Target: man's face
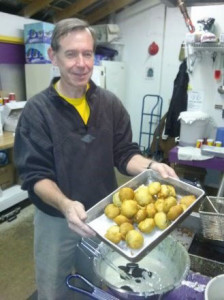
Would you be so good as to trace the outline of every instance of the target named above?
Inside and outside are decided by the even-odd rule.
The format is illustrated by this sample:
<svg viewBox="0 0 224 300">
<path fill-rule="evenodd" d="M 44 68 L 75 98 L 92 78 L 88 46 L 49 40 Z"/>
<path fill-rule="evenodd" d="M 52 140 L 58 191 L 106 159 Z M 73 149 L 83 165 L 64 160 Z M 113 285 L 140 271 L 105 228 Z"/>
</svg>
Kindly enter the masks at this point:
<svg viewBox="0 0 224 300">
<path fill-rule="evenodd" d="M 90 32 L 86 29 L 87 30 L 74 31 L 65 36 L 60 39 L 60 47 L 57 53 L 52 52 L 52 63 L 58 66 L 60 70 L 61 76 L 61 80 L 66 84 L 72 87 L 76 88 L 85 87 L 89 80 L 92 74 L 94 62 L 94 54 L 93 49 L 94 45 L 93 39 Z"/>
</svg>

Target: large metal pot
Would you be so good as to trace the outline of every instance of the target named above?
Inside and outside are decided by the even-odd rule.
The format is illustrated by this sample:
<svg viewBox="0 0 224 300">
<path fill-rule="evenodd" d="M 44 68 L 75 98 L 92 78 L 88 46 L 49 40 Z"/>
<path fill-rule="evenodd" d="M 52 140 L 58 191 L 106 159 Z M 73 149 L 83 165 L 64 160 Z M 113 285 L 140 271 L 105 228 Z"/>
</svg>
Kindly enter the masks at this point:
<svg viewBox="0 0 224 300">
<path fill-rule="evenodd" d="M 182 281 L 186 278 L 190 268 L 190 260 L 187 250 L 178 242 L 173 237 L 169 236 L 158 245 L 142 259 L 136 263 L 132 263 L 118 253 L 110 247 L 103 243 L 99 243 L 98 250 L 102 253 L 102 257 L 96 255 L 93 260 L 93 268 L 94 272 L 102 282 L 102 286 L 111 294 L 120 299 L 136 300 L 141 299 L 148 299 L 152 300 L 157 299 L 162 299 L 162 296 L 174 289 L 180 286 Z M 107 262 L 102 258 L 104 255 L 118 267 L 123 270 L 133 278 L 129 279 L 124 279 L 114 270 L 109 266 Z"/>
</svg>

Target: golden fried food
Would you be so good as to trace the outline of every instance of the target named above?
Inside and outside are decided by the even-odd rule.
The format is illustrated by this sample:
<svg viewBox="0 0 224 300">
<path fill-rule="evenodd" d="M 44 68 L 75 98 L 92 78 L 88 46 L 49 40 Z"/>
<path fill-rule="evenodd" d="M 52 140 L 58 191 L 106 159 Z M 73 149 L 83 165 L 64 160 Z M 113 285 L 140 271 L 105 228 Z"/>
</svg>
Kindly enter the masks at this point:
<svg viewBox="0 0 224 300">
<path fill-rule="evenodd" d="M 122 239 L 125 240 L 126 235 L 128 232 L 129 231 L 134 229 L 134 226 L 132 224 L 128 223 L 122 223 L 120 226 L 120 232 L 122 236 Z"/>
<path fill-rule="evenodd" d="M 110 227 L 107 231 L 105 235 L 106 238 L 112 242 L 116 244 L 117 244 L 121 241 L 122 237 L 122 235 L 120 231 L 120 227 L 118 225 L 114 225 Z"/>
<path fill-rule="evenodd" d="M 135 194 L 133 189 L 128 187 L 124 187 L 120 189 L 119 192 L 119 197 L 122 202 L 126 200 L 134 199 Z"/>
<path fill-rule="evenodd" d="M 141 206 L 145 206 L 154 200 L 153 199 L 153 198 L 151 194 L 150 194 L 147 186 L 141 185 L 143 186 L 141 186 L 136 190 L 135 195 L 135 199 L 138 203 Z"/>
<path fill-rule="evenodd" d="M 158 197 L 161 198 L 165 198 L 169 196 L 170 194 L 170 190 L 168 186 L 164 184 L 162 184 L 161 187 L 160 192 L 159 190 Z"/>
<path fill-rule="evenodd" d="M 182 197 L 180 200 L 180 204 L 185 204 L 188 208 L 196 199 L 197 198 L 193 195 L 189 195 Z"/>
<path fill-rule="evenodd" d="M 156 225 L 159 229 L 163 230 L 168 227 L 169 223 L 168 218 L 167 220 L 167 215 L 163 212 L 157 212 L 154 217 L 154 220 Z"/>
<path fill-rule="evenodd" d="M 160 198 L 156 200 L 154 204 L 155 204 L 155 209 L 156 207 L 157 212 L 164 211 L 164 199 Z"/>
<path fill-rule="evenodd" d="M 155 203 L 151 203 L 147 205 L 146 208 L 147 215 L 149 218 L 153 218 L 155 215 L 157 211 L 155 207 Z"/>
<path fill-rule="evenodd" d="M 132 218 L 137 213 L 138 209 L 138 205 L 136 201 L 134 200 L 127 200 L 123 202 L 121 208 L 121 214 L 127 217 L 128 218 Z"/>
<path fill-rule="evenodd" d="M 187 210 L 187 208 L 188 208 L 186 204 L 184 204 L 180 203 L 180 204 L 183 209 L 183 211 Z"/>
<path fill-rule="evenodd" d="M 139 230 L 144 233 L 150 233 L 155 227 L 155 222 L 153 218 L 146 218 L 145 220 L 141 221 L 138 225 Z"/>
<path fill-rule="evenodd" d="M 161 188 L 161 186 L 160 182 L 151 182 L 148 186 L 149 193 L 152 195 L 157 195 L 159 192 Z"/>
<path fill-rule="evenodd" d="M 167 197 L 164 201 L 164 210 L 162 210 L 166 213 L 168 212 L 171 207 L 177 204 L 177 201 L 175 197 L 171 196 Z"/>
<path fill-rule="evenodd" d="M 123 215 L 120 214 L 113 219 L 113 220 L 117 225 L 121 225 L 123 223 L 128 223 L 126 222 L 131 223 L 132 223 L 132 220 Z"/>
<path fill-rule="evenodd" d="M 134 229 L 129 231 L 128 232 L 126 235 L 126 242 L 129 247 L 133 249 L 138 249 L 142 247 L 144 242 L 144 239 L 142 234 L 138 231 Z"/>
<path fill-rule="evenodd" d="M 112 203 L 109 204 L 105 207 L 104 212 L 107 217 L 111 219 L 113 219 L 120 214 L 120 209 Z"/>
<path fill-rule="evenodd" d="M 169 190 L 169 195 L 175 197 L 176 197 L 176 192 L 174 186 L 170 185 L 167 185 L 167 186 Z"/>
<path fill-rule="evenodd" d="M 140 208 L 135 215 L 133 221 L 136 223 L 138 223 L 142 221 L 147 217 L 147 213 L 145 208 Z"/>
<path fill-rule="evenodd" d="M 182 206 L 179 204 L 176 205 L 171 207 L 167 214 L 167 216 L 168 220 L 173 221 L 180 215 L 182 214 L 183 210 Z"/>
<path fill-rule="evenodd" d="M 119 192 L 120 191 L 116 192 L 113 196 L 112 200 L 114 205 L 118 207 L 121 207 L 122 201 L 121 201 L 119 196 Z"/>
</svg>

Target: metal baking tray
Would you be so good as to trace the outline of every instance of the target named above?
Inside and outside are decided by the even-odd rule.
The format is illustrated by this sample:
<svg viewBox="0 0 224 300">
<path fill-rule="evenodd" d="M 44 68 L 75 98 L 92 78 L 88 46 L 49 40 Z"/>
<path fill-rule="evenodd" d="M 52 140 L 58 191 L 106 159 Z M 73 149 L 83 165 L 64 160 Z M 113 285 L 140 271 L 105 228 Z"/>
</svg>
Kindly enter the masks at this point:
<svg viewBox="0 0 224 300">
<path fill-rule="evenodd" d="M 224 158 L 224 147 L 218 147 L 214 146 L 202 145 L 201 148 L 201 154 L 208 155 L 212 155 L 216 157 L 223 158 Z"/>
<path fill-rule="evenodd" d="M 97 204 L 87 211 L 88 216 L 87 221 L 88 225 L 96 232 L 98 237 L 113 248 L 122 255 L 126 257 L 128 260 L 133 262 L 138 261 L 143 257 L 156 246 L 172 231 L 190 214 L 194 207 L 203 197 L 205 193 L 203 190 L 185 182 L 169 177 L 165 179 L 161 177 L 158 173 L 152 170 L 146 170 L 140 174 L 124 184 L 117 189 L 106 197 L 97 203 Z M 127 247 L 125 242 L 123 241 L 116 245 L 108 240 L 104 236 L 107 230 L 111 226 L 116 224 L 113 221 L 107 218 L 104 213 L 104 209 L 107 204 L 112 203 L 113 194 L 117 192 L 120 188 L 125 187 L 130 187 L 136 189 L 143 184 L 146 185 L 154 181 L 158 181 L 162 184 L 169 184 L 174 186 L 177 194 L 177 200 L 184 196 L 191 194 L 195 195 L 196 201 L 174 221 L 164 230 L 155 229 L 149 234 L 143 234 L 144 238 L 144 244 L 142 248 L 137 250 L 134 250 Z"/>
</svg>

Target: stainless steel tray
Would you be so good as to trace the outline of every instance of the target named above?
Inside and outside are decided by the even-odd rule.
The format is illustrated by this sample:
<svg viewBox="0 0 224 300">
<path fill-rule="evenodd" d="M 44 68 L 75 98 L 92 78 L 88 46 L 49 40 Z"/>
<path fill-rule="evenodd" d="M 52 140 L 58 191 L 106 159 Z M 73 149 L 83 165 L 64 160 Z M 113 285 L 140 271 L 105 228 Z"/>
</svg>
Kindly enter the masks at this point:
<svg viewBox="0 0 224 300">
<path fill-rule="evenodd" d="M 121 186 L 109 195 L 103 199 L 90 209 L 87 211 L 88 217 L 87 222 L 90 227 L 97 233 L 98 237 L 115 249 L 119 253 L 124 256 L 130 261 L 137 261 L 141 259 L 147 252 L 152 250 L 156 246 L 172 231 L 176 228 L 178 224 L 182 222 L 191 212 L 196 204 L 201 200 L 204 195 L 204 191 L 192 185 L 182 181 L 170 177 L 166 179 L 162 178 L 158 173 L 152 170 L 146 170 L 123 185 Z M 117 192 L 121 187 L 130 187 L 135 190 L 142 184 L 146 185 L 154 181 L 158 181 L 164 184 L 169 184 L 174 186 L 176 191 L 177 197 L 179 199 L 186 195 L 192 194 L 196 196 L 196 201 L 183 213 L 164 230 L 154 229 L 152 233 L 148 234 L 143 234 L 144 238 L 144 244 L 142 248 L 137 250 L 134 250 L 127 247 L 125 242 L 121 241 L 118 245 L 114 244 L 104 237 L 107 230 L 110 226 L 115 225 L 113 221 L 107 218 L 104 213 L 104 209 L 107 204 L 112 203 L 113 194 Z"/>
</svg>

